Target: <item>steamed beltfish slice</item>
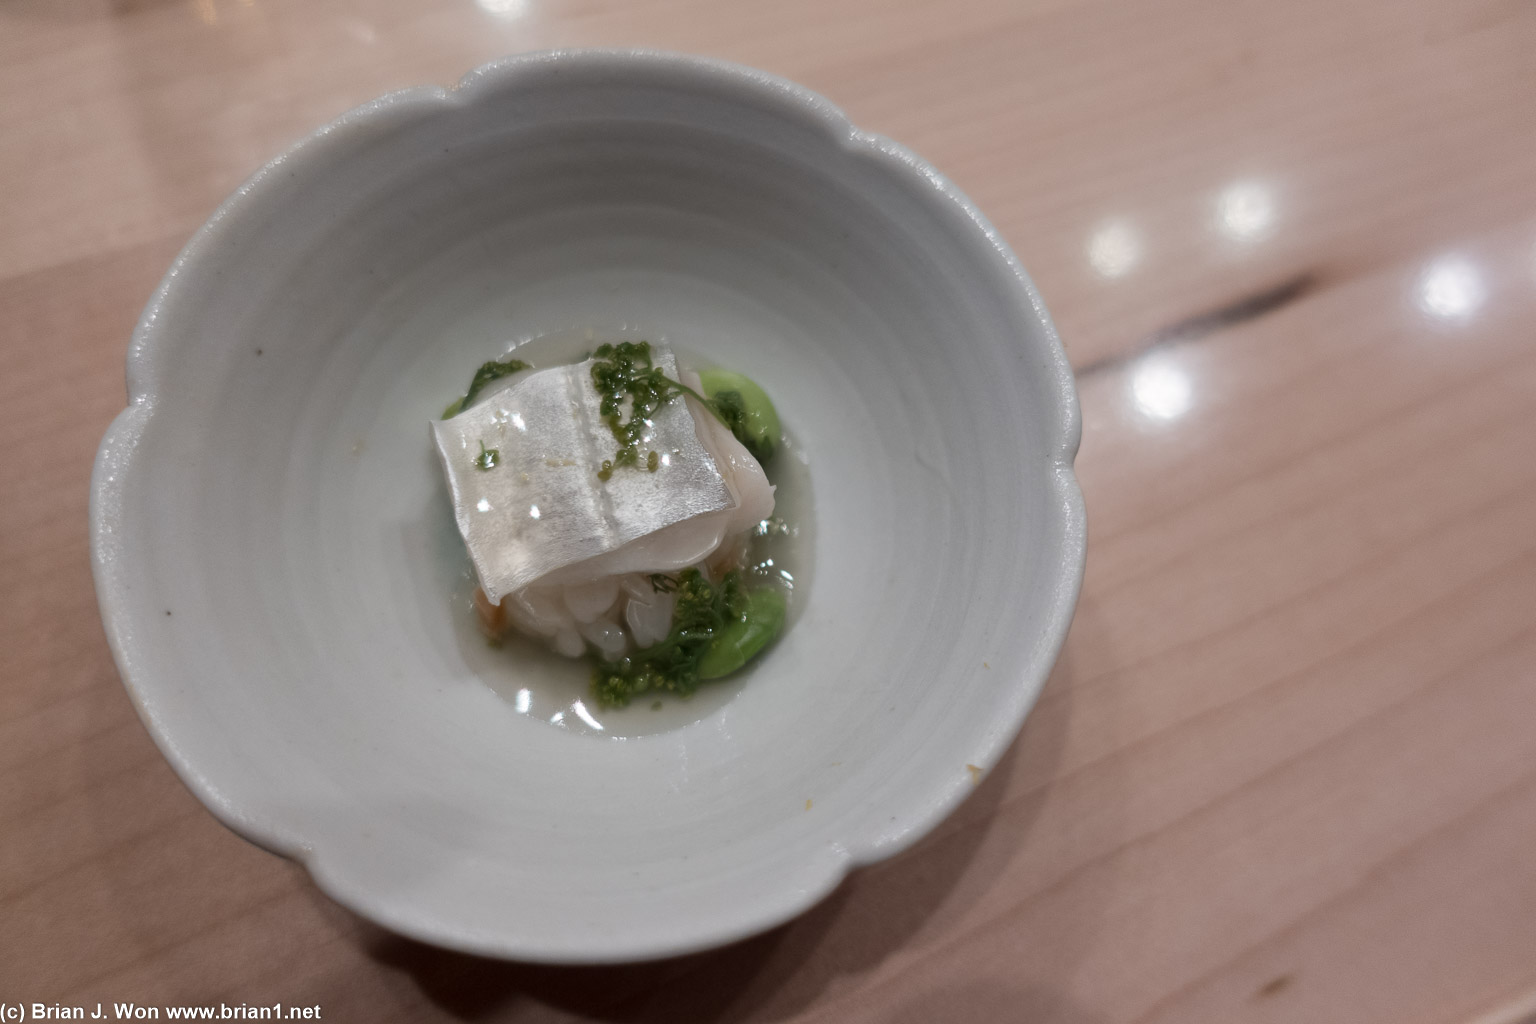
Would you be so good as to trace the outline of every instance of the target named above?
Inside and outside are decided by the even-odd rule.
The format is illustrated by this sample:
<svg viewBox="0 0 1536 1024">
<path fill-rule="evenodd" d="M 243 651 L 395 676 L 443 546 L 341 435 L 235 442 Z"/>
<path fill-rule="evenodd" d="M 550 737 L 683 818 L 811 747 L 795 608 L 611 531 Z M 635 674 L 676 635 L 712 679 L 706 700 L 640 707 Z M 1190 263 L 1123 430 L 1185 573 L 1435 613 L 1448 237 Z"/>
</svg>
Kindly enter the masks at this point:
<svg viewBox="0 0 1536 1024">
<path fill-rule="evenodd" d="M 655 553 L 685 565 L 709 555 L 735 524 L 743 504 L 701 438 L 696 416 L 713 417 L 678 397 L 653 414 L 643 449 L 659 452 L 658 469 L 619 467 L 605 482 L 597 474 L 602 462 L 613 457 L 617 441 L 601 417 L 589 361 L 514 375 L 479 397 L 473 406 L 431 427 L 448 482 L 456 520 L 484 592 L 491 603 L 586 561 L 599 567 L 606 556 L 648 537 Z M 657 348 L 652 358 L 669 378 L 678 380 L 675 359 L 669 351 Z M 700 517 L 711 517 L 701 529 L 680 527 Z M 614 564 L 606 573 L 636 571 L 628 565 Z"/>
</svg>

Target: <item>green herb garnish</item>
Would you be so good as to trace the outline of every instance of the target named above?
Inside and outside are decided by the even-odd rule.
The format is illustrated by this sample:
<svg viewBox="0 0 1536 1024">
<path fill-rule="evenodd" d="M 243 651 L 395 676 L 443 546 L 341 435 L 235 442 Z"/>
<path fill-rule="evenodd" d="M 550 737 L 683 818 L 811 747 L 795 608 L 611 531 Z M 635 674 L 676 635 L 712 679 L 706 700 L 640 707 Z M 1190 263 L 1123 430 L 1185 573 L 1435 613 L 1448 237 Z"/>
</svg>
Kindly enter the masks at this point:
<svg viewBox="0 0 1536 1024">
<path fill-rule="evenodd" d="M 495 448 L 487 449 L 482 439 L 479 443 L 481 452 L 472 460 L 477 470 L 488 471 L 499 464 L 499 450 Z"/>
<path fill-rule="evenodd" d="M 640 465 L 640 446 L 645 441 L 650 419 L 662 406 L 683 393 L 691 393 L 705 401 L 689 388 L 667 377 L 653 362 L 651 347 L 648 341 L 602 344 L 593 352 L 592 379 L 600 398 L 599 412 L 620 446 L 612 459 L 603 461 L 598 476 L 607 481 L 615 468 Z M 659 457 L 654 451 L 646 457 L 647 468 L 654 472 Z"/>
<path fill-rule="evenodd" d="M 442 419 L 448 419 L 467 408 L 478 394 L 490 383 L 529 368 L 529 364 L 519 359 L 508 359 L 500 361 L 492 360 L 481 365 L 474 375 L 465 395 L 451 404 L 445 409 Z"/>
<path fill-rule="evenodd" d="M 750 598 L 741 585 L 739 572 L 728 572 L 719 584 L 712 584 L 698 569 L 688 568 L 673 577 L 667 577 L 677 594 L 671 630 L 664 640 L 617 661 L 596 660 L 592 679 L 593 691 L 601 707 L 623 707 L 636 696 L 653 691 L 667 691 L 684 697 L 693 693 L 701 681 L 700 664 L 711 649 L 712 642 L 729 625 L 744 618 Z M 659 589 L 657 578 L 653 575 L 651 584 Z"/>
<path fill-rule="evenodd" d="M 606 482 L 616 467 L 640 465 L 640 451 L 650 419 L 663 405 L 682 394 L 692 395 L 725 425 L 759 462 L 766 462 L 773 454 L 779 430 L 771 403 L 756 384 L 738 374 L 710 370 L 713 379 L 733 382 L 738 386 L 716 390 L 708 397 L 681 383 L 670 379 L 654 364 L 649 341 L 602 344 L 593 354 L 592 379 L 600 397 L 600 413 L 620 446 L 613 459 L 603 461 L 597 476 Z M 660 467 L 660 454 L 650 450 L 643 464 L 652 473 Z M 745 396 L 742 389 L 751 389 L 753 396 Z"/>
</svg>

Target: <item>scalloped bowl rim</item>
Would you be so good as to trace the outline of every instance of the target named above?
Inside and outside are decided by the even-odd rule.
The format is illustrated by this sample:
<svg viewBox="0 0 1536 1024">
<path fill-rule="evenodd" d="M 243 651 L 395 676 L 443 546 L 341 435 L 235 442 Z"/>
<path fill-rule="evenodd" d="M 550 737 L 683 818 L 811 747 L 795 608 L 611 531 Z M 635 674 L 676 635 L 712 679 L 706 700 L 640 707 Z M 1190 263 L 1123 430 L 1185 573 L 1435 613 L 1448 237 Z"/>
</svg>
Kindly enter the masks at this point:
<svg viewBox="0 0 1536 1024">
<path fill-rule="evenodd" d="M 92 568 L 108 642 L 130 699 L 157 746 L 185 785 L 224 825 L 259 846 L 302 863 L 319 889 L 347 908 L 398 933 L 462 952 L 534 962 L 607 963 L 657 959 L 716 947 L 767 930 L 804 912 L 835 889 L 852 869 L 887 859 L 915 843 L 954 811 L 975 788 L 971 781 L 956 780 L 939 800 L 911 809 L 898 838 L 874 844 L 849 841 L 818 885 L 801 887 L 755 915 L 723 916 L 681 940 L 588 951 L 550 950 L 401 915 L 386 897 L 351 883 L 342 869 L 303 837 L 254 819 L 225 799 L 181 752 L 148 693 L 127 623 L 129 598 L 113 565 L 126 542 L 120 522 L 133 455 L 155 410 L 165 353 L 157 343 L 159 321 L 183 299 L 182 274 L 247 213 L 250 197 L 266 189 L 277 174 L 315 171 L 351 132 L 395 108 L 450 109 L 473 104 L 483 90 L 505 88 L 552 65 L 572 63 L 643 63 L 744 92 L 819 127 L 827 139 L 850 153 L 875 157 L 896 173 L 926 184 L 934 202 L 962 215 L 978 246 L 1009 269 L 1018 311 L 1040 325 L 1050 393 L 1056 397 L 1053 480 L 1057 505 L 1064 510 L 1062 541 L 1047 622 L 1036 642 L 1027 673 L 1001 692 L 990 743 L 976 756 L 976 767 L 990 771 L 1017 736 L 1063 646 L 1080 591 L 1086 559 L 1086 513 L 1073 465 L 1082 434 L 1074 375 L 1041 297 L 1014 253 L 976 206 L 930 164 L 889 138 L 860 130 L 828 99 L 782 77 L 728 61 L 649 49 L 573 48 L 514 55 L 474 68 L 451 87 L 423 86 L 391 92 L 357 107 L 318 129 L 258 170 L 216 209 L 176 257 L 136 324 L 126 358 L 128 405 L 112 422 L 99 448 L 92 475 L 90 502 Z"/>
</svg>

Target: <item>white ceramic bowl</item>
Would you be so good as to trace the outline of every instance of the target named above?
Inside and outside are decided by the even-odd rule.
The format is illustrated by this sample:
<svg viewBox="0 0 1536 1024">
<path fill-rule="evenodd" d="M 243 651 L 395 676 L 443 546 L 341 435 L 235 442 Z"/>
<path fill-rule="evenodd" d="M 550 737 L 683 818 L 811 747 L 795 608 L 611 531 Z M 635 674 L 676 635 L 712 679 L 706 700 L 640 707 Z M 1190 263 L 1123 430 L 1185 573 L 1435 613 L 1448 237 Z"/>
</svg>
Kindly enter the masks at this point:
<svg viewBox="0 0 1536 1024">
<path fill-rule="evenodd" d="M 228 826 L 266 848 L 301 860 L 328 895 L 387 928 L 450 948 L 534 961 L 598 962 L 666 956 L 725 942 L 782 922 L 826 895 L 850 869 L 901 851 L 958 805 L 1015 736 L 1064 639 L 1084 567 L 1085 517 L 1072 467 L 1080 430 L 1073 379 L 1042 302 L 1005 244 L 959 191 L 904 148 L 857 130 L 828 102 L 782 79 L 723 63 L 648 52 L 576 51 L 515 57 L 472 72 L 456 87 L 397 92 L 354 110 L 260 171 L 220 208 L 177 259 L 138 325 L 128 357 L 129 404 L 104 437 L 92 486 L 94 567 L 106 629 L 126 685 L 148 729 L 186 785 Z M 426 424 L 508 340 L 588 325 L 643 325 L 759 379 L 808 453 L 816 500 L 815 582 L 800 618 L 729 702 L 670 730 L 625 739 L 575 734 L 519 713 L 497 690 L 525 667 L 465 639 L 466 610 L 453 591 L 464 565 Z"/>
</svg>

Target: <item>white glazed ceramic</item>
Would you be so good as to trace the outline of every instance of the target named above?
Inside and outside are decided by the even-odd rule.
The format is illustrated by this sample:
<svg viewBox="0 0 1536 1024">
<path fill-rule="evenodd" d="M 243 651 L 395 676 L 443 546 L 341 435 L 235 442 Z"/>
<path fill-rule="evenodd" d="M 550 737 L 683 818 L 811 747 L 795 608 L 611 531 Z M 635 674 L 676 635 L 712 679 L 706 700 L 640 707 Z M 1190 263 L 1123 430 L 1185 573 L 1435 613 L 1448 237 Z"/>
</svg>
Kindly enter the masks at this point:
<svg viewBox="0 0 1536 1024">
<path fill-rule="evenodd" d="M 1065 637 L 1084 566 L 1085 518 L 1072 467 L 1080 430 L 1072 376 L 1041 301 L 1007 246 L 955 187 L 902 147 L 856 130 L 828 101 L 767 74 L 701 59 L 643 52 L 583 51 L 520 56 L 472 72 L 457 86 L 394 93 L 353 111 L 261 170 L 219 209 L 177 259 L 138 325 L 128 357 L 129 404 L 104 437 L 92 486 L 94 566 L 106 630 L 128 689 L 148 729 L 186 784 L 227 825 L 264 847 L 301 860 L 328 895 L 390 929 L 451 948 L 531 961 L 596 962 L 666 956 L 729 941 L 786 920 L 829 893 L 850 869 L 899 852 L 954 810 L 1015 736 Z M 497 686 L 526 668 L 473 640 L 454 589 L 465 565 L 426 428 L 477 365 L 519 338 L 590 325 L 640 325 L 759 379 L 809 454 L 816 501 L 815 582 L 799 620 L 724 706 L 683 713 L 675 728 L 630 739 L 577 734 L 520 713 Z"/>
</svg>

